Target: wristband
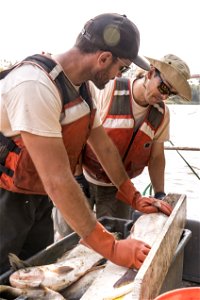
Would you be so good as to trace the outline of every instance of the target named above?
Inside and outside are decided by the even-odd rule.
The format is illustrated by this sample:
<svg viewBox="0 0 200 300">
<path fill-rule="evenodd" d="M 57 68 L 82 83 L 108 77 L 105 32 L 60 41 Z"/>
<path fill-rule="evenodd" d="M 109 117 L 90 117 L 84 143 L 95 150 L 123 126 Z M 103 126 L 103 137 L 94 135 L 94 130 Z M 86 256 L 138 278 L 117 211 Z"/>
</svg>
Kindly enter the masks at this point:
<svg viewBox="0 0 200 300">
<path fill-rule="evenodd" d="M 164 192 L 157 192 L 156 194 L 155 192 L 154 198 L 162 200 L 166 195 Z"/>
</svg>

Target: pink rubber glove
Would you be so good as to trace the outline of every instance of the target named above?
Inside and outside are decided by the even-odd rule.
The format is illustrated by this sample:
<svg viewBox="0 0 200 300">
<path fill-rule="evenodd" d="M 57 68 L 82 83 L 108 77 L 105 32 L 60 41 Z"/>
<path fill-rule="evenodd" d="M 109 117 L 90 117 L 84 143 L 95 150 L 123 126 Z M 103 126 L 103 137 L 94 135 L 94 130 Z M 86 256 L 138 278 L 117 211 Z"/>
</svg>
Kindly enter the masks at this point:
<svg viewBox="0 0 200 300">
<path fill-rule="evenodd" d="M 172 211 L 172 207 L 167 203 L 161 200 L 156 199 L 154 198 L 142 197 L 139 191 L 136 190 L 130 179 L 128 179 L 122 183 L 115 197 L 122 201 L 123 201 L 131 206 L 135 209 L 141 212 L 145 213 L 149 213 L 162 212 L 167 215 L 169 216 L 170 215 Z"/>
</svg>

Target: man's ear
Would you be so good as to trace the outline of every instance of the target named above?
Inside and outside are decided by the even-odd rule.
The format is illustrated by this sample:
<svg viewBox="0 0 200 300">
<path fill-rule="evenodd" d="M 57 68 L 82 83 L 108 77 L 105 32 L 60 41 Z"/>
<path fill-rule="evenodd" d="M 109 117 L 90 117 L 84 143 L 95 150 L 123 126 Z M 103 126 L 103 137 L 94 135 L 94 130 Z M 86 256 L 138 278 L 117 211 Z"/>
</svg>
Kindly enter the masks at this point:
<svg viewBox="0 0 200 300">
<path fill-rule="evenodd" d="M 152 79 L 151 78 L 155 70 L 155 66 L 154 68 L 151 64 L 150 69 L 147 73 L 147 75 L 146 75 L 148 79 Z"/>
<path fill-rule="evenodd" d="M 98 57 L 98 62 L 101 67 L 106 67 L 110 65 L 113 61 L 113 57 L 111 52 L 107 51 L 103 51 L 102 53 L 101 51 Z"/>
</svg>

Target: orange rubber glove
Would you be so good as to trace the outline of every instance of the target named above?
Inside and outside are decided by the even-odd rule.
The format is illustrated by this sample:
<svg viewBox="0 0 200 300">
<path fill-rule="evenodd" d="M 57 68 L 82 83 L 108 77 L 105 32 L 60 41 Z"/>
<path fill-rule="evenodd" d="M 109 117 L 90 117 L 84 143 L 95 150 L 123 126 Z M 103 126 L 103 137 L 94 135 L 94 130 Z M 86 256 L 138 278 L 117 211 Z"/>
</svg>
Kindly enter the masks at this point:
<svg viewBox="0 0 200 300">
<path fill-rule="evenodd" d="M 142 197 L 139 191 L 137 191 L 130 179 L 127 179 L 127 180 L 123 182 L 119 188 L 118 192 L 116 194 L 116 198 L 117 198 L 122 201 L 123 201 L 131 206 L 135 209 L 141 212 L 145 213 L 149 213 L 162 212 L 167 215 L 169 216 L 172 212 L 172 208 L 169 204 L 164 201 L 160 200 L 150 197 L 151 198 L 146 197 Z"/>
<path fill-rule="evenodd" d="M 135 268 L 139 269 L 149 252 L 151 248 L 150 246 L 143 242 L 135 239 L 116 240 L 113 235 L 109 232 L 98 222 L 97 222 L 92 232 L 86 238 L 81 240 L 80 243 L 91 248 L 100 254 L 107 259 L 118 265 L 129 268 Z"/>
</svg>

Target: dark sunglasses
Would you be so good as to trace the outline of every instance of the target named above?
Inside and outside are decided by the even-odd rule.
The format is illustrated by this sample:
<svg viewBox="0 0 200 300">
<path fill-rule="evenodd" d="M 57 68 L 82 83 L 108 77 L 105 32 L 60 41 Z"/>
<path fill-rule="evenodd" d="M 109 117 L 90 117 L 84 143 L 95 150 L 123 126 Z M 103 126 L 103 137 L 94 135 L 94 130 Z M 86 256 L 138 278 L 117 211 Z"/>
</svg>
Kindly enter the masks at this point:
<svg viewBox="0 0 200 300">
<path fill-rule="evenodd" d="M 157 88 L 162 95 L 166 95 L 170 96 L 173 95 L 177 95 L 177 93 L 173 91 L 171 91 L 171 89 L 167 86 L 163 80 L 159 71 L 159 70 L 156 69 L 155 74 L 156 72 L 156 76 L 158 76 L 160 80 L 160 83 L 157 87 Z"/>
<path fill-rule="evenodd" d="M 121 74 L 126 72 L 131 69 L 130 68 L 130 67 L 126 65 L 125 65 L 121 67 L 120 66 L 119 71 Z M 117 58 L 121 64 L 125 64 L 118 56 Z"/>
</svg>

